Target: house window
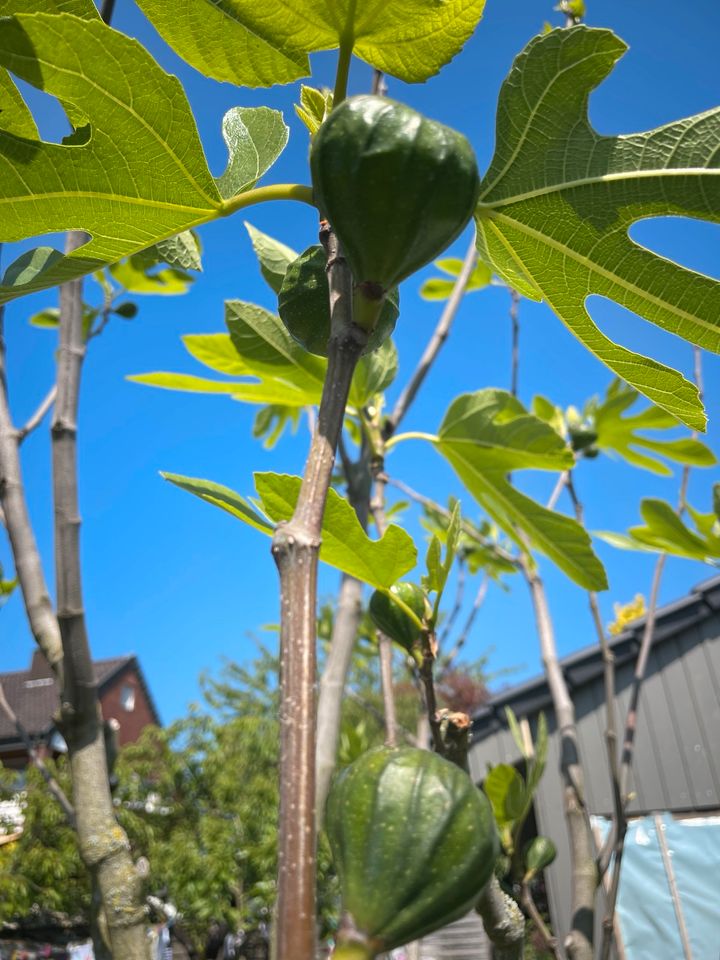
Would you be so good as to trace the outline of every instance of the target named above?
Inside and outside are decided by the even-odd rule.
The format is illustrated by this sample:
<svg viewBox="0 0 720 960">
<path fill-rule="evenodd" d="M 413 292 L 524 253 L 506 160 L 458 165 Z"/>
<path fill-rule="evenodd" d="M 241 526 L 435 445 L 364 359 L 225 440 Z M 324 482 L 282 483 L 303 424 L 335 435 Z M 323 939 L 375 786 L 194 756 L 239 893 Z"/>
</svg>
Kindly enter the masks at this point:
<svg viewBox="0 0 720 960">
<path fill-rule="evenodd" d="M 121 690 L 120 698 L 120 702 L 123 709 L 128 712 L 132 712 L 135 707 L 135 688 L 129 685 L 124 685 Z"/>
</svg>

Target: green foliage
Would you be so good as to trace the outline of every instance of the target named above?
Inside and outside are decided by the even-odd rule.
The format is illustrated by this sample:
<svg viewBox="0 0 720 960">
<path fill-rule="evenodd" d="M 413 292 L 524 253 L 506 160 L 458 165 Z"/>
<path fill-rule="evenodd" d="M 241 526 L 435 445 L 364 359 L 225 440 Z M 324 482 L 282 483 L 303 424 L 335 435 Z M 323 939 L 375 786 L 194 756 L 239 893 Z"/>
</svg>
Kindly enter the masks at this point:
<svg viewBox="0 0 720 960">
<path fill-rule="evenodd" d="M 229 334 L 213 334 L 191 335 L 183 337 L 184 346 L 193 357 L 217 372 L 244 379 L 224 380 L 210 379 L 187 374 L 157 372 L 129 376 L 131 381 L 166 389 L 213 394 L 225 394 L 248 403 L 280 405 L 286 407 L 305 407 L 319 402 L 327 364 L 325 359 L 310 354 L 299 345 L 287 331 L 278 316 L 258 306 L 240 301 L 227 301 L 225 307 Z M 382 357 L 372 354 L 361 359 L 351 387 L 349 403 L 352 408 L 361 408 L 375 391 L 382 389 L 395 369 L 394 348 L 390 347 Z"/>
<path fill-rule="evenodd" d="M 426 300 L 437 301 L 447 300 L 451 294 L 457 278 L 461 273 L 463 261 L 456 258 L 447 258 L 435 261 L 435 266 L 444 273 L 454 278 L 450 280 L 439 277 L 434 277 L 425 281 L 420 290 L 420 296 Z M 492 272 L 489 266 L 481 261 L 476 264 L 470 276 L 466 288 L 466 293 L 473 292 L 487 287 L 491 283 Z"/>
<path fill-rule="evenodd" d="M 0 563 L 0 608 L 5 603 L 17 585 L 17 579 L 10 580 L 4 579 L 2 566 Z"/>
<path fill-rule="evenodd" d="M 702 513 L 688 506 L 688 510 L 694 530 L 678 514 L 668 502 L 654 498 L 646 498 L 641 501 L 640 513 L 645 524 L 631 527 L 626 535 L 604 531 L 597 535 L 613 546 L 623 549 L 661 553 L 699 561 L 716 566 L 720 565 L 720 521 L 716 512 Z M 720 485 L 713 487 L 715 493 Z"/>
<path fill-rule="evenodd" d="M 250 186 L 276 157 L 287 134 L 280 115 L 264 108 L 231 110 L 223 123 L 230 154 L 228 169 L 216 184 L 208 168 L 189 106 L 177 79 L 166 74 L 137 42 L 107 27 L 95 16 L 86 19 L 37 13 L 4 19 L 0 25 L 0 63 L 26 82 L 58 97 L 69 112 L 75 131 L 71 143 L 56 144 L 17 136 L 0 130 L 0 153 L 6 165 L 0 195 L 3 212 L 0 241 L 11 241 L 68 228 L 83 229 L 92 235 L 89 242 L 67 257 L 47 246 L 30 251 L 8 267 L 0 290 L 0 302 L 89 273 L 225 213 L 224 199 Z M 12 128 L 20 123 L 27 137 L 29 121 L 13 93 Z"/>
<path fill-rule="evenodd" d="M 362 528 L 351 505 L 330 488 L 323 521 L 320 559 L 344 572 L 378 588 L 388 588 L 416 564 L 417 552 L 411 537 L 399 527 L 390 525 L 380 540 L 371 540 Z M 266 516 L 261 515 L 248 501 L 230 489 L 208 481 L 165 473 L 164 478 L 205 501 L 219 507 L 242 521 L 268 535 L 272 535 L 275 523 L 289 519 L 292 515 L 301 484 L 301 477 L 258 472 L 254 475 L 260 506 Z"/>
<path fill-rule="evenodd" d="M 283 279 L 289 265 L 297 258 L 298 254 L 288 246 L 262 232 L 246 221 L 245 226 L 252 242 L 253 248 L 259 263 L 262 275 L 268 284 L 275 293 L 279 293 L 281 288 Z"/>
<path fill-rule="evenodd" d="M 492 873 L 498 851 L 496 831 L 488 801 L 463 770 L 425 749 L 380 747 L 365 754 L 335 779 L 328 801 L 326 826 L 341 885 L 343 909 L 369 946 L 368 958 L 428 934 L 467 912 Z"/>
<path fill-rule="evenodd" d="M 544 771 L 547 759 L 548 739 L 547 725 L 544 714 L 539 714 L 535 745 L 528 749 L 513 711 L 506 707 L 506 716 L 511 733 L 525 763 L 525 776 L 510 764 L 500 764 L 489 768 L 483 787 L 491 803 L 496 822 L 498 826 L 504 852 L 512 864 L 516 862 L 523 826 L 531 809 L 534 795 L 538 787 Z"/>
<path fill-rule="evenodd" d="M 616 137 L 600 137 L 587 121 L 588 94 L 606 77 L 626 48 L 610 31 L 580 26 L 535 37 L 518 57 L 500 92 L 496 154 L 482 183 L 477 215 L 479 253 L 509 285 L 531 299 L 545 300 L 585 346 L 616 373 L 658 405 L 692 428 L 704 429 L 705 419 L 697 389 L 673 370 L 613 343 L 594 325 L 584 305 L 589 294 L 607 297 L 663 328 L 709 350 L 720 350 L 720 287 L 716 281 L 683 268 L 639 246 L 628 238 L 627 229 L 637 220 L 648 217 L 678 215 L 717 221 L 720 215 L 716 182 L 720 160 L 720 111 L 711 111 L 646 133 Z"/>
<path fill-rule="evenodd" d="M 303 122 L 310 132 L 311 136 L 316 133 L 331 111 L 333 103 L 333 93 L 327 89 L 319 90 L 302 84 L 300 92 L 300 104 L 295 106 L 296 113 Z"/>
<path fill-rule="evenodd" d="M 300 79 L 310 73 L 308 53 L 351 45 L 356 55 L 375 67 L 411 83 L 426 80 L 457 54 L 474 30 L 482 13 L 485 0 L 468 0 L 453 3 L 451 10 L 433 0 L 395 0 L 391 8 L 381 0 L 291 0 L 280 5 L 260 5 L 253 0 L 188 0 L 180 5 L 169 5 L 162 0 L 139 0 L 139 5 L 169 45 L 193 67 L 208 76 L 242 86 L 261 87 Z"/>
<path fill-rule="evenodd" d="M 26 771 L 24 784 L 17 773 L 0 768 L 0 798 L 7 801 L 16 798 L 20 801 L 24 818 L 22 835 L 15 842 L 0 847 L 0 922 L 9 922 L 28 915 L 34 904 L 75 917 L 88 913 L 90 902 L 89 878 L 79 856 L 75 835 L 67 823 L 60 805 L 50 796 L 40 773 L 32 767 Z M 71 790 L 69 773 L 65 759 L 60 759 L 56 766 L 51 759 L 46 762 L 68 796 Z"/>
<path fill-rule="evenodd" d="M 637 431 L 671 431 L 679 425 L 677 419 L 662 409 L 653 405 L 631 415 L 625 415 L 640 397 L 636 390 L 618 380 L 614 380 L 610 385 L 603 400 L 595 398 L 586 405 L 581 416 L 571 408 L 565 414 L 572 439 L 583 434 L 591 438 L 590 449 L 617 455 L 629 464 L 668 477 L 673 473 L 660 457 L 686 465 L 705 467 L 715 465 L 717 461 L 713 453 L 705 444 L 694 438 L 647 437 Z"/>
<path fill-rule="evenodd" d="M 327 357 L 331 330 L 331 324 L 327 270 L 327 258 L 321 245 L 313 245 L 306 250 L 287 267 L 278 298 L 278 309 L 280 317 L 291 336 L 306 350 L 314 354 Z M 367 354 L 375 350 L 392 335 L 399 312 L 399 295 L 396 289 L 391 291 L 384 302 L 376 325 L 363 352 Z"/>
<path fill-rule="evenodd" d="M 547 509 L 517 490 L 507 479 L 507 472 L 522 469 L 562 470 L 573 466 L 574 460 L 572 453 L 563 440 L 548 424 L 527 412 L 520 402 L 503 390 L 487 389 L 458 397 L 447 411 L 434 442 L 437 449 L 448 461 L 469 491 L 497 524 L 524 549 L 527 544 L 517 531 L 518 527 L 532 546 L 546 554 L 575 582 L 589 589 L 605 589 L 607 585 L 604 569 L 592 550 L 589 536 L 575 520 Z"/>
</svg>

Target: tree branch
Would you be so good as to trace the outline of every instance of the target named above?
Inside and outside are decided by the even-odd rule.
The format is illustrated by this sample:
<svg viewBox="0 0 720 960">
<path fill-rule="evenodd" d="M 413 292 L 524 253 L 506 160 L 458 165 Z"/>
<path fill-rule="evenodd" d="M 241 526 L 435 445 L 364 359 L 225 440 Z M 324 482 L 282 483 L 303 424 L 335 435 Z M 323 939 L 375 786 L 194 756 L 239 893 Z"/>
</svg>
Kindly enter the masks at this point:
<svg viewBox="0 0 720 960">
<path fill-rule="evenodd" d="M 58 619 L 64 655 L 64 673 L 61 697 L 60 725 L 68 747 L 81 857 L 100 890 L 114 955 L 125 960 L 140 960 L 145 957 L 144 912 L 138 875 L 131 860 L 128 840 L 116 820 L 109 787 L 105 746 L 83 608 L 79 551 L 79 519 L 77 481 L 77 413 L 81 371 L 84 354 L 82 281 L 67 282 L 60 290 L 60 343 L 58 355 L 58 391 L 52 426 L 52 453 Z M 71 253 L 88 239 L 84 233 L 69 233 L 65 253 Z"/>
<path fill-rule="evenodd" d="M 515 290 L 510 288 L 511 307 L 510 305 L 509 315 L 511 322 L 511 335 L 512 339 L 511 352 L 511 393 L 513 397 L 517 397 L 518 393 L 519 351 L 519 310 L 520 294 Z"/>
<path fill-rule="evenodd" d="M 24 426 L 17 431 L 17 440 L 18 444 L 22 443 L 27 436 L 39 426 L 44 418 L 51 409 L 56 397 L 57 391 L 57 385 L 53 385 L 48 392 L 36 410 L 27 421 Z"/>
<path fill-rule="evenodd" d="M 394 434 L 428 374 L 447 337 L 465 292 L 477 260 L 477 254 L 474 235 L 464 258 L 463 266 L 431 338 L 427 345 L 415 371 L 400 396 L 385 425 L 384 431 L 386 439 Z"/>
<path fill-rule="evenodd" d="M 381 687 L 385 722 L 385 745 L 394 747 L 397 742 L 397 718 L 393 683 L 392 642 L 381 630 L 377 631 L 379 651 Z M 387 527 L 385 512 L 385 491 L 386 481 L 384 473 L 384 443 L 377 429 L 377 447 L 371 461 L 371 473 L 373 480 L 373 494 L 370 503 L 370 509 L 374 518 L 379 537 L 383 536 Z"/>
<path fill-rule="evenodd" d="M 30 520 L 20 462 L 18 434 L 12 422 L 8 400 L 5 349 L 3 331 L 3 307 L 0 307 L 0 507 L 8 533 L 17 576 L 30 628 L 37 643 L 61 683 L 63 654 L 60 633 L 46 583 L 39 551 Z"/>
<path fill-rule="evenodd" d="M 281 700 L 280 805 L 277 922 L 277 956 L 306 960 L 315 960 L 315 759 L 316 605 L 318 556 L 323 515 L 351 381 L 358 360 L 367 341 L 367 333 L 352 322 L 352 276 L 329 225 L 323 221 L 320 237 L 327 254 L 331 323 L 327 372 L 314 434 L 293 519 L 277 526 L 271 547 L 280 576 L 281 625 L 280 636 L 280 692 Z"/>
<path fill-rule="evenodd" d="M 604 690 L 606 715 L 605 740 L 608 768 L 611 780 L 615 830 L 622 833 L 625 829 L 625 814 L 617 746 L 617 730 L 615 710 L 615 660 L 603 626 L 598 603 L 597 594 L 593 591 L 588 591 L 588 597 L 591 615 L 602 654 L 604 673 Z M 576 493 L 571 471 L 567 471 L 567 486 L 575 511 L 577 521 L 584 528 L 585 522 L 583 506 Z M 597 861 L 600 878 L 608 867 L 601 854 Z"/>
<path fill-rule="evenodd" d="M 572 906 L 572 927 L 565 941 L 565 948 L 570 960 L 593 960 L 594 908 L 598 877 L 595 863 L 594 846 L 584 794 L 583 773 L 580 759 L 574 709 L 558 657 L 553 625 L 543 583 L 537 571 L 524 558 L 522 568 L 531 593 L 543 661 L 553 704 L 561 745 L 561 761 L 560 768 L 563 781 L 564 808 L 569 834 L 571 850 L 573 901 Z"/>
<path fill-rule="evenodd" d="M 493 943 L 495 960 L 522 960 L 524 949 L 525 920 L 523 914 L 515 901 L 502 891 L 497 878 L 493 875 L 484 888 L 476 905 L 476 910 L 481 917 L 486 934 Z"/>
<path fill-rule="evenodd" d="M 609 960 L 614 936 L 615 916 L 627 825 L 628 790 L 633 761 L 640 698 L 654 639 L 657 608 L 661 583 L 667 556 L 662 553 L 658 558 L 654 568 L 642 639 L 634 674 L 625 722 L 620 769 L 620 792 L 622 800 L 622 812 L 614 826 L 614 844 L 608 848 L 608 862 L 600 865 L 608 867 L 610 850 L 613 856 L 613 869 L 607 901 L 607 908 L 603 923 L 603 937 L 600 960 Z M 687 465 L 683 468 L 676 511 L 680 518 L 687 507 L 687 495 L 691 466 Z M 693 350 L 695 380 L 701 402 L 703 397 L 702 357 L 700 349 L 694 345 Z M 693 430 L 692 437 L 697 438 L 697 432 Z"/>
<path fill-rule="evenodd" d="M 8 702 L 2 684 L 0 684 L 0 708 L 14 726 L 27 751 L 29 759 L 38 770 L 44 779 L 50 793 L 55 798 L 62 809 L 69 825 L 74 829 L 76 828 L 75 812 L 66 795 L 42 759 L 25 728 Z"/>
<path fill-rule="evenodd" d="M 342 703 L 348 673 L 363 611 L 362 603 L 363 583 L 345 573 L 342 577 L 329 651 L 319 686 L 317 713 L 316 778 L 316 822 L 319 829 L 323 819 L 325 805 L 336 760 L 341 724 Z M 370 479 L 366 450 L 362 450 L 358 464 L 352 463 L 343 444 L 339 444 L 347 485 L 348 497 L 364 530 L 367 525 Z"/>
</svg>

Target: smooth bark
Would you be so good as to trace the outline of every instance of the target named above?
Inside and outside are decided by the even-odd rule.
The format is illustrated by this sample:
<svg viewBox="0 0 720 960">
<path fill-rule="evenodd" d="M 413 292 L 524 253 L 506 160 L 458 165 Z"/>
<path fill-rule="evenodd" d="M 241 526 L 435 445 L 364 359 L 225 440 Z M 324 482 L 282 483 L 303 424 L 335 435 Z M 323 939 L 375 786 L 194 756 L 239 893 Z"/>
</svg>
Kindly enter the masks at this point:
<svg viewBox="0 0 720 960">
<path fill-rule="evenodd" d="M 343 575 L 340 588 L 329 652 L 319 687 L 318 706 L 316 763 L 316 796 L 317 826 L 321 825 L 332 776 L 335 768 L 341 723 L 342 705 L 347 677 L 362 615 L 363 583 L 348 575 Z"/>
<path fill-rule="evenodd" d="M 560 741 L 561 760 L 560 769 L 563 786 L 564 810 L 570 840 L 572 881 L 572 925 L 564 943 L 569 960 L 593 960 L 594 916 L 596 891 L 598 886 L 598 874 L 595 862 L 594 845 L 584 793 L 584 781 L 578 742 L 574 708 L 558 658 L 554 630 L 543 582 L 536 570 L 525 563 L 523 569 L 530 590 L 546 676 L 551 695 Z"/>
<path fill-rule="evenodd" d="M 145 913 L 141 895 L 141 882 L 131 858 L 128 839 L 116 820 L 109 786 L 104 737 L 83 608 L 79 543 L 80 523 L 77 481 L 77 415 L 82 364 L 85 353 L 81 280 L 62 285 L 60 293 L 60 342 L 58 356 L 57 396 L 52 426 L 52 462 L 55 521 L 55 553 L 57 592 L 57 617 L 62 641 L 64 672 L 61 696 L 60 725 L 68 747 L 80 854 L 101 894 L 113 954 L 116 960 L 146 960 Z M 69 233 L 65 252 L 71 252 L 87 240 L 83 233 Z"/>
<path fill-rule="evenodd" d="M 315 879 L 316 814 L 315 777 L 316 749 L 316 625 L 317 569 L 323 514 L 353 372 L 367 340 L 367 333 L 352 323 L 352 277 L 335 237 L 325 223 L 320 235 L 327 254 L 331 320 L 328 365 L 316 426 L 293 519 L 278 526 L 271 546 L 280 576 L 281 627 L 280 636 L 280 719 L 281 723 L 277 927 L 277 958 L 300 960 L 315 960 Z"/>
<path fill-rule="evenodd" d="M 20 438 L 11 418 L 7 387 L 5 350 L 3 331 L 3 308 L 0 306 L 0 506 L 10 542 L 17 577 L 32 634 L 56 675 L 61 681 L 62 669 L 62 644 L 58 625 L 53 608 L 29 514 L 21 468 L 19 452 Z"/>
</svg>

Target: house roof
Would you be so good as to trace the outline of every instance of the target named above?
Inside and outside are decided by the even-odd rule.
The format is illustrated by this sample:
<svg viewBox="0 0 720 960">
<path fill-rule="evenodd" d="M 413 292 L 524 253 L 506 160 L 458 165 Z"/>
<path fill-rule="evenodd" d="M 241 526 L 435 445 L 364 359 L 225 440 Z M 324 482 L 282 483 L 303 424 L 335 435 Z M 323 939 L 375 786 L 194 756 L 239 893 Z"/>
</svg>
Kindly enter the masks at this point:
<svg viewBox="0 0 720 960">
<path fill-rule="evenodd" d="M 534 679 L 498 692 L 472 716 L 471 742 L 477 742 L 506 725 L 505 708 L 509 707 L 519 716 L 527 716 L 552 707 L 552 700 L 545 675 L 540 675 Z M 720 611 L 720 576 L 716 576 L 700 583 L 692 589 L 689 595 L 659 608 L 656 617 L 653 647 L 657 648 L 670 638 Z M 603 671 L 602 654 L 599 645 L 593 645 L 570 655 L 559 662 L 571 692 L 597 678 Z M 634 621 L 619 635 L 609 640 L 617 666 L 635 658 L 639 650 L 646 618 L 642 617 Z"/>
<path fill-rule="evenodd" d="M 46 737 L 55 726 L 53 717 L 58 705 L 58 693 L 56 681 L 48 664 L 40 652 L 35 651 L 30 669 L 0 674 L 0 682 L 8 702 L 28 734 L 33 739 Z M 136 669 L 156 722 L 160 723 L 158 714 L 136 657 L 133 654 L 94 661 L 93 666 L 100 697 L 109 684 L 129 665 Z M 0 712 L 0 744 L 19 741 L 15 725 L 4 712 Z"/>
</svg>

